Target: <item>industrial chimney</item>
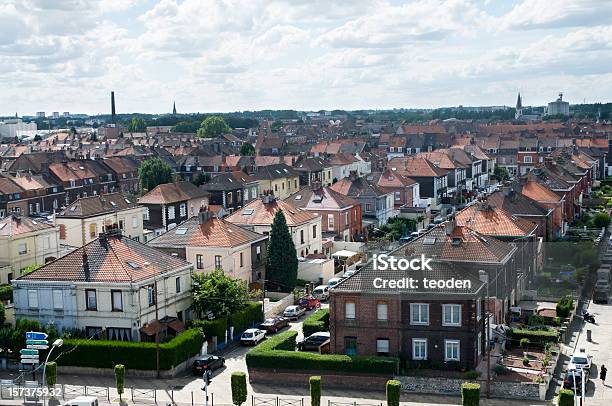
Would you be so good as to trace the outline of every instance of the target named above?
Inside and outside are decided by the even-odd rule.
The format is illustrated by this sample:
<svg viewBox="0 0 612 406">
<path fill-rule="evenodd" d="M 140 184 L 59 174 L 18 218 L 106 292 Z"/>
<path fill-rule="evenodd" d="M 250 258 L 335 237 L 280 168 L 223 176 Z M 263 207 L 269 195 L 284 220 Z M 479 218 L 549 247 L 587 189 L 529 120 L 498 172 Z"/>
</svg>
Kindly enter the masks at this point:
<svg viewBox="0 0 612 406">
<path fill-rule="evenodd" d="M 115 102 L 114 91 L 111 91 L 111 119 L 112 123 L 116 123 L 116 115 Z"/>
</svg>

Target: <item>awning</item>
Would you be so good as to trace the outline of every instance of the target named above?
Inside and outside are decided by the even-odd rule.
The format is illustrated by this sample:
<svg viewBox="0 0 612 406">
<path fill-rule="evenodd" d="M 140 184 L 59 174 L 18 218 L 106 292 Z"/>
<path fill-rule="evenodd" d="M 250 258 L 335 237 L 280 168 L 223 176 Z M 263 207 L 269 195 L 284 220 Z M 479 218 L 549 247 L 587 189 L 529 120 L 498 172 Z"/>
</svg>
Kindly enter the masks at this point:
<svg viewBox="0 0 612 406">
<path fill-rule="evenodd" d="M 352 251 L 346 250 L 341 250 L 332 254 L 332 257 L 335 258 L 350 258 L 356 255 L 357 255 L 357 253 Z"/>
</svg>

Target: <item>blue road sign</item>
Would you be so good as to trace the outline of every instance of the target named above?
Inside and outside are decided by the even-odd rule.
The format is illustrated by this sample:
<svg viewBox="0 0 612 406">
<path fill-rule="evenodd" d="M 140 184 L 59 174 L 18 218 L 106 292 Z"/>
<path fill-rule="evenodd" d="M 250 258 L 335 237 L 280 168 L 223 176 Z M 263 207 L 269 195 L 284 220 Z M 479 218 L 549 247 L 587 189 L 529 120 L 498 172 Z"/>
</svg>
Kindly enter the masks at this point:
<svg viewBox="0 0 612 406">
<path fill-rule="evenodd" d="M 26 340 L 46 340 L 48 337 L 49 336 L 45 333 L 41 332 L 26 332 Z"/>
</svg>

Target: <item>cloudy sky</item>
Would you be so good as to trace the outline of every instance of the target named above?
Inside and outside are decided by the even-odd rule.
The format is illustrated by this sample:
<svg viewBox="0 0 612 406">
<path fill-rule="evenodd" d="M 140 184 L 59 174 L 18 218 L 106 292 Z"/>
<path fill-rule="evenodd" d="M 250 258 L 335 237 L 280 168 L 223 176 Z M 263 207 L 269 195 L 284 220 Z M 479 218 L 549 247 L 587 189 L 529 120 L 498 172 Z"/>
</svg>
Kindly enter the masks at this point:
<svg viewBox="0 0 612 406">
<path fill-rule="evenodd" d="M 286 108 L 303 110 L 449 106 L 454 105 L 514 105 L 519 89 L 526 104 L 541 104 L 554 99 L 561 90 L 571 103 L 609 101 L 612 89 L 612 1 L 574 0 L 432 0 L 410 1 L 382 0 L 0 0 L 0 114 L 33 114 L 37 111 L 66 111 L 95 114 L 109 112 L 109 91 L 115 90 L 118 112 L 169 112 L 175 99 L 179 112 L 204 112 Z"/>
</svg>

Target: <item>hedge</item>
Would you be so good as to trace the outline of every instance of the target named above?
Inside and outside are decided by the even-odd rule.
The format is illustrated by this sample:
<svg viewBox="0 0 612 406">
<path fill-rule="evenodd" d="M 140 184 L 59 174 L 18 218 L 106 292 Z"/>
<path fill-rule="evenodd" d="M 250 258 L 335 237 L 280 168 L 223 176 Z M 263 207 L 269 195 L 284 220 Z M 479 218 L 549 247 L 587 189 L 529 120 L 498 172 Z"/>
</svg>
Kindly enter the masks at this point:
<svg viewBox="0 0 612 406">
<path fill-rule="evenodd" d="M 321 376 L 311 376 L 309 379 L 310 392 L 311 402 L 311 406 L 320 406 L 321 394 Z"/>
<path fill-rule="evenodd" d="M 302 352 L 295 352 L 296 331 L 286 331 L 267 340 L 250 351 L 246 357 L 247 367 L 252 368 L 279 369 L 289 369 L 323 371 L 346 372 L 366 373 L 371 374 L 392 375 L 397 372 L 398 364 L 398 359 L 393 357 L 361 356 L 351 356 L 336 354 L 322 354 Z"/>
<path fill-rule="evenodd" d="M 474 383 L 464 383 L 461 385 L 462 405 L 465 406 L 478 406 L 480 398 L 480 384 Z"/>
<path fill-rule="evenodd" d="M 247 392 L 246 373 L 237 371 L 232 373 L 231 378 L 231 384 L 232 400 L 233 404 L 239 406 L 247 400 Z"/>
<path fill-rule="evenodd" d="M 128 370 L 156 370 L 156 344 L 149 342 L 133 342 L 75 339 L 65 339 L 62 348 L 62 355 L 57 359 L 58 365 L 113 369 L 118 364 L 123 364 Z M 160 344 L 160 370 L 168 370 L 200 352 L 204 337 L 198 329 L 188 329 L 168 342 Z"/>
<path fill-rule="evenodd" d="M 320 309 L 304 320 L 302 328 L 304 337 L 307 337 L 316 332 L 329 331 L 329 309 Z"/>
<path fill-rule="evenodd" d="M 213 320 L 194 320 L 190 325 L 195 328 L 200 329 L 207 339 L 217 336 L 217 343 L 221 343 L 225 342 L 225 335 L 227 330 L 228 322 L 227 318 L 221 318 Z"/>
<path fill-rule="evenodd" d="M 574 394 L 572 390 L 566 389 L 561 389 L 559 392 L 558 406 L 574 406 Z"/>
<path fill-rule="evenodd" d="M 263 315 L 262 306 L 261 302 L 253 302 L 247 304 L 246 308 L 236 313 L 232 314 L 229 318 L 230 325 L 234 327 L 234 334 L 240 333 L 245 330 L 252 327 L 254 323 L 259 324 L 263 319 Z"/>
<path fill-rule="evenodd" d="M 536 344 L 543 345 L 549 342 L 558 342 L 559 338 L 559 334 L 557 331 L 543 330 L 533 330 L 511 329 L 508 333 L 508 338 L 515 341 L 515 342 L 519 342 L 523 339 L 528 339 L 531 344 Z"/>
<path fill-rule="evenodd" d="M 5 285 L 0 285 L 0 300 L 5 301 L 9 301 L 7 300 L 13 301 L 13 293 L 12 286 L 9 284 L 3 284 Z"/>
<path fill-rule="evenodd" d="M 400 406 L 400 393 L 401 385 L 399 381 L 395 380 L 389 380 L 386 384 L 386 390 L 387 406 Z"/>
<path fill-rule="evenodd" d="M 563 298 L 556 304 L 556 313 L 557 317 L 559 317 L 563 318 L 568 317 L 573 309 L 573 298 L 569 296 L 567 296 Z"/>
</svg>

